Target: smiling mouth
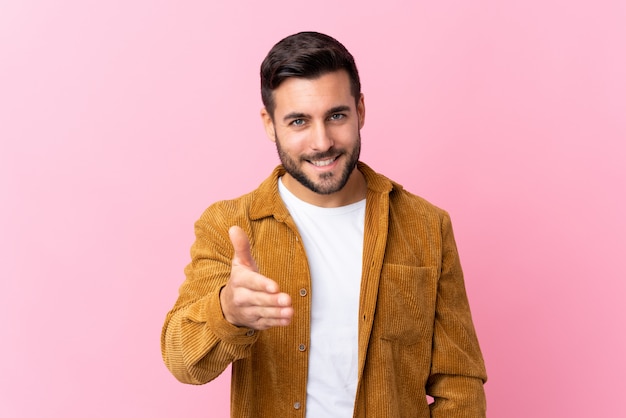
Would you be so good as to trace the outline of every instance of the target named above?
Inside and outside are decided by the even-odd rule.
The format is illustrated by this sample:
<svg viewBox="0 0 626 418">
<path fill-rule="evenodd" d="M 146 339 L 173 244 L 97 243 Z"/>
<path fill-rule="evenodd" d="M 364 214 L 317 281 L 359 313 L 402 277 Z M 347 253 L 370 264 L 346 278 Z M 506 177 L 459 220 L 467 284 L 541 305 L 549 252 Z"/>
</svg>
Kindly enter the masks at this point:
<svg viewBox="0 0 626 418">
<path fill-rule="evenodd" d="M 325 167 L 330 165 L 334 162 L 335 162 L 338 157 L 339 156 L 334 156 L 334 157 L 318 160 L 308 160 L 310 163 L 317 167 Z"/>
</svg>

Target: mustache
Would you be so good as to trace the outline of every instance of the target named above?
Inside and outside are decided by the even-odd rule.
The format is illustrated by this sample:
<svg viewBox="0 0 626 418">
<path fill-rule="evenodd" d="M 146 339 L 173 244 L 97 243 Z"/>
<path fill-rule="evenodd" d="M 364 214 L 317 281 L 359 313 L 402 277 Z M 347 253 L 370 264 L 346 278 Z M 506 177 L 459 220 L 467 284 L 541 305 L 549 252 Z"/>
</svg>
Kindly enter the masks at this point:
<svg viewBox="0 0 626 418">
<path fill-rule="evenodd" d="M 306 155 L 301 157 L 302 160 L 320 160 L 324 159 L 337 157 L 345 152 L 341 151 L 332 148 L 328 150 L 323 152 L 322 152 L 311 154 Z"/>
</svg>

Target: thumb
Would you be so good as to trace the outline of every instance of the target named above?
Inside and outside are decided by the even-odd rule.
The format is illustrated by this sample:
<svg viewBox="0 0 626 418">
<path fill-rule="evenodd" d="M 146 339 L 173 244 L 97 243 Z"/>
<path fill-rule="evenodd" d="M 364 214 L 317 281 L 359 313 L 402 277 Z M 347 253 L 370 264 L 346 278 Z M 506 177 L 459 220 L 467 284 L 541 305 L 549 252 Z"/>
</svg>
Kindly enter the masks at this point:
<svg viewBox="0 0 626 418">
<path fill-rule="evenodd" d="M 234 249 L 233 264 L 247 267 L 252 270 L 256 271 L 257 267 L 251 253 L 249 239 L 244 230 L 238 226 L 232 226 L 229 230 L 229 237 Z"/>
</svg>

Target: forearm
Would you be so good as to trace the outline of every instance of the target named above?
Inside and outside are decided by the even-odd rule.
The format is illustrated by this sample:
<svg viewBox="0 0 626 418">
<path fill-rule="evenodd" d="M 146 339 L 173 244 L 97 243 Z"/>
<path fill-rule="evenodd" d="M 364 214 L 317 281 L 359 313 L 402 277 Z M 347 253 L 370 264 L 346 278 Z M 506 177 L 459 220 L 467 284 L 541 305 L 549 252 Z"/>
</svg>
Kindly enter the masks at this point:
<svg viewBox="0 0 626 418">
<path fill-rule="evenodd" d="M 442 263 L 438 286 L 433 341 L 431 372 L 426 392 L 435 399 L 431 407 L 432 417 L 456 417 L 481 418 L 485 416 L 486 403 L 483 385 L 487 378 L 484 362 L 473 323 L 464 282 L 463 274 L 449 218 L 446 213 L 442 223 Z"/>
<path fill-rule="evenodd" d="M 194 303 L 182 308 L 175 307 L 168 315 L 162 333 L 161 347 L 163 358 L 167 367 L 176 378 L 183 383 L 196 384 L 204 384 L 219 376 L 229 364 L 236 360 L 247 356 L 253 343 L 257 338 L 256 334 L 248 336 L 248 330 L 231 325 L 223 318 L 219 304 L 219 292 L 210 294 Z"/>
</svg>

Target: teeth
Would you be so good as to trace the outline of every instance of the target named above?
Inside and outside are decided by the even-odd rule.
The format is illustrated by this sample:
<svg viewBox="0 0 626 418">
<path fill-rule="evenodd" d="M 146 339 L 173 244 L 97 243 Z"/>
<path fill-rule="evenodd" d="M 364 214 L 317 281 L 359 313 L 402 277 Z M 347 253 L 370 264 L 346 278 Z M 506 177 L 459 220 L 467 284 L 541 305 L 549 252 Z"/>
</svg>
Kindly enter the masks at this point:
<svg viewBox="0 0 626 418">
<path fill-rule="evenodd" d="M 318 167 L 322 167 L 330 165 L 334 160 L 334 158 L 332 158 L 330 159 L 318 161 L 311 161 L 312 164 Z"/>
</svg>

